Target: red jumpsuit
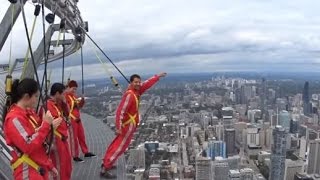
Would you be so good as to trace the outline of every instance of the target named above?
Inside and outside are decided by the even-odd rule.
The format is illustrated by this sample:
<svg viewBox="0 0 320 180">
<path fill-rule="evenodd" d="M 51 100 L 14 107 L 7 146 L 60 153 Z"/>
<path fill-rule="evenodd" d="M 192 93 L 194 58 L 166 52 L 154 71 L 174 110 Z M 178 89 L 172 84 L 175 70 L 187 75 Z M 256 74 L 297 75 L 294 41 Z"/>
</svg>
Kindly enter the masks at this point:
<svg viewBox="0 0 320 180">
<path fill-rule="evenodd" d="M 67 142 L 68 136 L 68 125 L 66 121 L 65 120 L 61 122 L 61 123 L 54 132 L 54 145 L 51 151 L 50 156 L 53 162 L 59 173 L 58 177 L 54 179 L 66 180 L 70 180 L 71 179 L 72 169 L 72 162 L 68 141 Z M 56 118 L 60 117 L 64 119 L 65 119 L 64 115 L 63 114 L 67 111 L 63 105 L 62 104 L 62 103 L 57 104 L 54 100 L 50 99 L 47 102 L 47 108 L 51 113 L 54 118 Z M 42 114 L 40 111 L 40 116 L 42 116 Z"/>
<path fill-rule="evenodd" d="M 83 107 L 84 103 L 84 99 L 82 98 L 79 102 L 74 94 L 70 93 L 66 93 L 65 97 L 67 102 L 68 107 L 70 111 L 69 116 L 71 122 L 70 135 L 70 143 L 71 153 L 73 157 L 79 157 L 79 143 L 81 148 L 81 149 L 84 154 L 88 153 L 88 148 L 86 144 L 85 137 L 84 129 L 81 121 L 79 108 Z"/>
<path fill-rule="evenodd" d="M 121 134 L 118 134 L 109 146 L 105 154 L 103 161 L 103 165 L 106 170 L 111 169 L 116 160 L 123 154 L 128 147 L 139 122 L 139 114 L 138 110 L 139 106 L 139 98 L 146 90 L 150 88 L 159 80 L 159 76 L 156 75 L 144 82 L 141 86 L 139 91 L 135 90 L 131 87 L 125 92 L 119 105 L 116 112 L 116 128 L 121 131 Z"/>
<path fill-rule="evenodd" d="M 12 105 L 9 112 L 6 116 L 4 126 L 4 131 L 6 139 L 6 143 L 14 149 L 11 153 L 13 158 L 11 164 L 14 169 L 13 175 L 15 180 L 22 180 L 26 179 L 35 180 L 44 180 L 48 179 L 48 172 L 54 167 L 52 162 L 46 153 L 46 148 L 44 145 L 46 138 L 50 131 L 50 125 L 45 121 L 41 124 L 39 123 L 40 121 L 39 117 L 33 110 L 29 109 L 25 110 L 16 105 Z M 36 169 L 35 165 L 40 166 L 42 170 Z M 40 171 L 43 171 L 43 175 L 41 175 Z"/>
</svg>

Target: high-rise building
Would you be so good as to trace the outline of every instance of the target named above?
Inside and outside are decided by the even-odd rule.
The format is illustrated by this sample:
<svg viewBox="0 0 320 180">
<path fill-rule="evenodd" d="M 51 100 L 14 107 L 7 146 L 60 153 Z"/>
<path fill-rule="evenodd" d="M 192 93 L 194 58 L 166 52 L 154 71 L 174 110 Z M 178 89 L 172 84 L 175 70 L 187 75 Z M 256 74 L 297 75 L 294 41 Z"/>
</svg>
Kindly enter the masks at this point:
<svg viewBox="0 0 320 180">
<path fill-rule="evenodd" d="M 290 129 L 290 115 L 288 111 L 283 110 L 279 112 L 279 124 L 277 125 L 281 125 L 288 133 Z"/>
<path fill-rule="evenodd" d="M 215 163 L 214 166 L 214 179 L 219 180 L 228 180 L 229 167 L 227 162 L 223 162 L 225 163 Z"/>
<path fill-rule="evenodd" d="M 294 134 L 298 133 L 299 121 L 296 119 L 292 119 L 290 122 L 290 133 Z"/>
<path fill-rule="evenodd" d="M 293 161 L 289 159 L 286 159 L 285 168 L 285 173 L 284 180 L 290 180 L 294 179 L 295 174 L 298 173 L 302 173 L 303 171 L 304 162 L 302 161 Z"/>
<path fill-rule="evenodd" d="M 225 129 L 224 139 L 226 144 L 226 152 L 227 156 L 231 156 L 236 154 L 235 143 L 236 143 L 235 140 L 235 129 Z"/>
<path fill-rule="evenodd" d="M 310 102 L 309 86 L 309 82 L 307 80 L 304 85 L 303 94 L 303 109 L 304 115 L 310 115 L 312 110 L 312 106 Z"/>
<path fill-rule="evenodd" d="M 208 157 L 199 156 L 196 160 L 196 180 L 205 180 L 212 179 L 212 163 L 210 158 Z"/>
<path fill-rule="evenodd" d="M 300 138 L 300 142 L 299 157 L 303 159 L 307 158 L 306 157 L 307 147 L 307 141 L 305 137 L 304 136 Z"/>
<path fill-rule="evenodd" d="M 286 138 L 287 134 L 285 130 L 285 129 L 280 126 L 276 126 L 274 130 L 273 131 L 273 141 L 271 151 L 272 151 L 271 158 L 271 163 L 269 179 L 276 180 L 283 180 L 284 178 L 285 169 L 286 149 Z"/>
<path fill-rule="evenodd" d="M 267 90 L 267 86 L 266 79 L 264 78 L 262 78 L 261 95 L 260 94 L 261 100 L 261 117 L 262 119 L 265 114 L 266 108 L 266 100 Z"/>
<path fill-rule="evenodd" d="M 317 140 L 311 140 L 309 143 L 309 149 L 308 160 L 307 173 L 310 174 L 320 174 L 320 139 L 315 139 Z"/>
<path fill-rule="evenodd" d="M 210 157 L 213 161 L 215 158 L 215 157 L 219 156 L 225 158 L 226 158 L 226 146 L 225 142 L 221 141 L 219 141 L 211 140 L 210 142 L 209 140 L 208 147 L 208 151 L 207 149 L 208 157 Z"/>
</svg>

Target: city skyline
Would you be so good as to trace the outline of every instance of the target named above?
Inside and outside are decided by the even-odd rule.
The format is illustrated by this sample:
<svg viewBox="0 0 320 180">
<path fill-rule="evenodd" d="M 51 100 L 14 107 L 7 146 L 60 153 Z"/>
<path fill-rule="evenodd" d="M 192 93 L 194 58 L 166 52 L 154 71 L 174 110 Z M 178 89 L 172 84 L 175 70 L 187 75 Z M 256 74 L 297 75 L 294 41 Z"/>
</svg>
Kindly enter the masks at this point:
<svg viewBox="0 0 320 180">
<path fill-rule="evenodd" d="M 146 1 L 134 2 L 119 1 L 115 2 L 101 0 L 93 2 L 80 1 L 79 5 L 83 18 L 89 22 L 89 32 L 122 70 L 128 73 L 153 73 L 159 71 L 166 71 L 170 73 L 194 72 L 235 71 L 256 71 L 265 70 L 276 71 L 305 72 L 312 71 L 319 72 L 319 60 L 318 55 L 320 42 L 318 33 L 320 29 L 319 24 L 317 7 L 318 1 L 307 2 L 295 1 L 271 1 L 265 2 L 253 0 L 246 0 L 246 2 L 220 1 L 191 1 L 187 3 L 180 1 L 173 1 L 150 2 Z M 21 18 L 20 16 L 14 28 L 13 46 L 14 50 L 13 58 L 19 58 L 23 57 L 27 48 Z M 84 47 L 86 68 L 95 76 L 103 76 L 105 73 L 96 59 L 90 44 L 87 40 Z M 76 68 L 72 73 L 76 74 L 79 68 L 79 54 L 75 54 L 67 58 L 67 64 Z M 8 39 L 0 55 L 0 63 L 8 63 L 9 42 Z M 30 27 L 33 17 L 33 7 L 28 2 L 26 6 L 27 18 Z M 8 6 L 0 6 L 0 17 L 2 18 Z M 36 34 L 41 34 L 41 22 L 37 21 Z M 60 62 L 49 64 L 50 68 L 60 67 Z M 95 21 L 103 16 L 105 21 Z M 39 41 L 40 37 L 34 37 L 34 42 Z M 70 67 L 65 70 L 71 72 L 71 71 Z M 9 1 L 4 3 L 9 5 Z"/>
</svg>

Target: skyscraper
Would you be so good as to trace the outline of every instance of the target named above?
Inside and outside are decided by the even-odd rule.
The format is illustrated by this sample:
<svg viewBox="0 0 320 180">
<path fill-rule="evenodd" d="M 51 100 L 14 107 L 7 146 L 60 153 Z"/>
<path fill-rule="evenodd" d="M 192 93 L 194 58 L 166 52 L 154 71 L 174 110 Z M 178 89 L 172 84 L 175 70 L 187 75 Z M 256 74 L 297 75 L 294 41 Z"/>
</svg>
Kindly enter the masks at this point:
<svg viewBox="0 0 320 180">
<path fill-rule="evenodd" d="M 309 151 L 308 160 L 307 173 L 310 174 L 320 174 L 320 139 L 315 139 L 317 140 L 311 140 L 309 144 Z"/>
<path fill-rule="evenodd" d="M 211 140 L 210 142 L 209 140 L 208 147 L 208 156 L 213 160 L 216 158 L 214 157 L 220 156 L 224 158 L 226 158 L 226 146 L 225 142 L 221 141 L 217 141 Z"/>
<path fill-rule="evenodd" d="M 280 126 L 276 126 L 274 130 L 273 131 L 273 141 L 271 151 L 272 151 L 271 158 L 271 163 L 269 179 L 276 180 L 282 180 L 284 179 L 285 169 L 286 148 L 286 138 L 287 134 L 284 128 Z"/>
<path fill-rule="evenodd" d="M 225 132 L 224 141 L 225 139 L 226 147 L 226 152 L 227 156 L 231 156 L 236 154 L 235 143 L 235 129 L 226 129 Z"/>
<path fill-rule="evenodd" d="M 309 82 L 307 80 L 304 85 L 303 94 L 303 111 L 305 115 L 309 115 L 311 114 L 311 110 L 312 108 L 310 102 L 309 86 Z"/>
<path fill-rule="evenodd" d="M 199 156 L 196 160 L 196 180 L 205 180 L 212 179 L 212 166 L 211 159 L 207 157 Z"/>
<path fill-rule="evenodd" d="M 281 125 L 288 133 L 290 129 L 290 115 L 288 111 L 283 110 L 279 112 L 279 125 Z"/>
</svg>

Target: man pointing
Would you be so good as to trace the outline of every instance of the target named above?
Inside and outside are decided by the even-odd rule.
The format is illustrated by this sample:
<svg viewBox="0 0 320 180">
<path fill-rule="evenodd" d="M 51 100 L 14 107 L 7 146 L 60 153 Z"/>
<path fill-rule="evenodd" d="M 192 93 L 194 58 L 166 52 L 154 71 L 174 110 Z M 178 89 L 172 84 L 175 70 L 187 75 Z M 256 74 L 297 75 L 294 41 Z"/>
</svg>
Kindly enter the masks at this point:
<svg viewBox="0 0 320 180">
<path fill-rule="evenodd" d="M 150 78 L 146 82 L 141 83 L 141 79 L 139 75 L 135 74 L 130 77 L 130 84 L 128 88 L 124 94 L 118 107 L 116 113 L 116 131 L 117 135 L 109 146 L 105 154 L 101 168 L 102 168 L 100 175 L 106 178 L 115 178 L 117 177 L 108 171 L 115 168 L 114 164 L 117 159 L 123 154 L 128 147 L 139 122 L 139 103 L 140 97 L 144 92 L 150 88 L 157 82 L 158 82 L 161 77 L 165 77 L 167 73 L 161 73 Z"/>
</svg>

